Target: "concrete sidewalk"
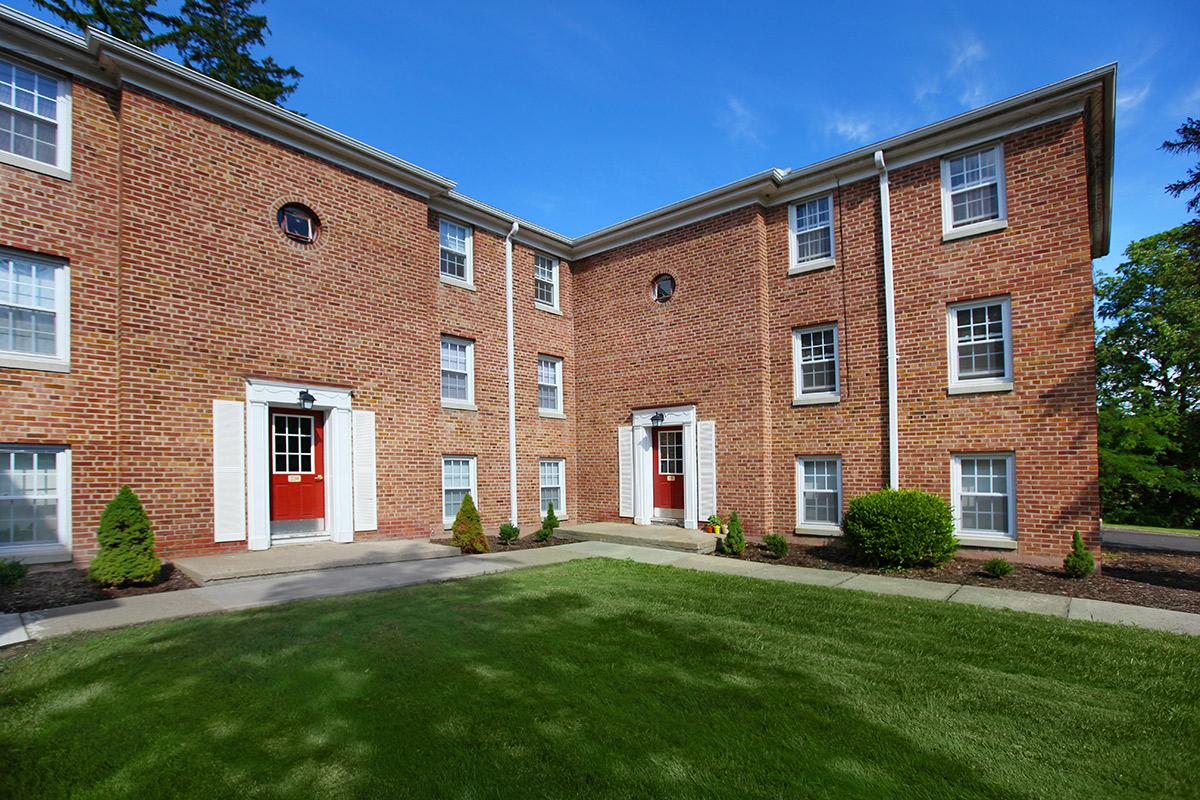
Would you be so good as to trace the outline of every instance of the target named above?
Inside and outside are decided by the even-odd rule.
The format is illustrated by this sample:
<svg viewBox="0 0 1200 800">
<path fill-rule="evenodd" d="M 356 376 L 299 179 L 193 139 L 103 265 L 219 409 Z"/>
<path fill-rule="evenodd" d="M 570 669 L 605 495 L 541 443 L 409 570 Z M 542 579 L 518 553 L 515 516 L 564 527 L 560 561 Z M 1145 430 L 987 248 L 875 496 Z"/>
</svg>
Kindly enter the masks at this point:
<svg viewBox="0 0 1200 800">
<path fill-rule="evenodd" d="M 1200 635 L 1200 614 L 1195 614 L 1077 598 L 859 573 L 768 564 L 603 542 L 582 542 L 545 548 L 355 566 L 212 584 L 201 588 L 109 600 L 22 614 L 0 614 L 0 647 L 35 639 L 44 639 L 82 631 L 109 629 L 153 621 L 273 605 L 293 601 L 381 590 L 478 576 L 587 558 L 630 559 L 637 562 L 708 572 L 997 608 L 1083 620 L 1122 624 L 1189 635 Z"/>
</svg>

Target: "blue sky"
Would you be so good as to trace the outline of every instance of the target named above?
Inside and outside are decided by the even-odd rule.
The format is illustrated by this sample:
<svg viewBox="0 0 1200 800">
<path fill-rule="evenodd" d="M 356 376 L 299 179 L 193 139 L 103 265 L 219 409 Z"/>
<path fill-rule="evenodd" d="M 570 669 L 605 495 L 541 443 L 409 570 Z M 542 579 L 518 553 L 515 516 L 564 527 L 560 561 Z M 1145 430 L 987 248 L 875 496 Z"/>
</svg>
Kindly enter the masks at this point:
<svg viewBox="0 0 1200 800">
<path fill-rule="evenodd" d="M 1073 3 L 986 4 L 810 3 L 755 5 L 644 2 L 411 4 L 343 0 L 335 5 L 315 0 L 269 0 L 261 6 L 272 26 L 269 53 L 306 74 L 289 104 L 311 118 L 459 182 L 460 191 L 569 235 L 580 234 L 769 167 L 797 167 L 1113 61 L 1119 61 L 1113 253 L 1099 265 L 1110 270 L 1128 242 L 1186 220 L 1183 200 L 1167 196 L 1162 186 L 1182 175 L 1189 161 L 1157 149 L 1187 115 L 1200 116 L 1200 78 L 1192 59 L 1200 21 L 1191 2 Z M 51 19 L 27 2 L 5 0 L 21 10 Z"/>
</svg>

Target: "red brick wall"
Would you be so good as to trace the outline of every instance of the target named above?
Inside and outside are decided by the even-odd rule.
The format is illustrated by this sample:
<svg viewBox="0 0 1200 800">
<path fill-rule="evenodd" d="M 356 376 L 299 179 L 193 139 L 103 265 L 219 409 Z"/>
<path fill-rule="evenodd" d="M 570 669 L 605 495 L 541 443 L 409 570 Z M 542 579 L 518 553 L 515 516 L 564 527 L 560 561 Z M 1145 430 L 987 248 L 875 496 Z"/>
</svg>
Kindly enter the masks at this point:
<svg viewBox="0 0 1200 800">
<path fill-rule="evenodd" d="M 699 418 L 717 421 L 718 503 L 723 514 L 737 508 L 751 533 L 790 531 L 796 523 L 795 456 L 835 454 L 842 456 L 845 499 L 887 485 L 886 348 L 877 180 L 872 178 L 834 189 L 837 265 L 788 277 L 787 206 L 745 208 L 583 260 L 576 265 L 576 289 L 581 299 L 575 336 L 579 358 L 581 502 L 589 518 L 612 519 L 618 513 L 615 427 L 627 423 L 630 408 L 695 402 Z M 891 172 L 899 373 L 901 484 L 950 496 L 951 453 L 1015 451 L 1019 545 L 1024 554 L 1065 552 L 1075 528 L 1098 547 L 1098 515 L 1091 278 L 1083 122 L 1077 117 L 1011 136 L 1005 143 L 1009 227 L 1005 230 L 942 244 L 939 159 L 929 160 Z M 1001 294 L 1012 296 L 1015 381 L 1012 393 L 947 395 L 946 305 Z M 792 407 L 792 329 L 836 322 L 839 328 L 841 401 L 832 405 Z M 647 299 L 649 281 L 661 270 L 675 274 L 680 288 L 677 298 L 658 308 Z"/>
</svg>

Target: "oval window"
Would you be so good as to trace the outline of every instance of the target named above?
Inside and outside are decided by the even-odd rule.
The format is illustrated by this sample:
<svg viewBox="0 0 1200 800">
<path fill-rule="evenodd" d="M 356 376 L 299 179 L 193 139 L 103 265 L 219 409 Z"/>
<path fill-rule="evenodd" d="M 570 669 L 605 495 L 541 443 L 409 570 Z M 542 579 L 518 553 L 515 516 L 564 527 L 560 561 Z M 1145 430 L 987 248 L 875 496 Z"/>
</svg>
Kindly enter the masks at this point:
<svg viewBox="0 0 1200 800">
<path fill-rule="evenodd" d="M 670 300 L 674 293 L 676 288 L 675 280 L 670 274 L 662 274 L 655 278 L 652 285 L 652 294 L 654 301 L 661 304 Z"/>
<path fill-rule="evenodd" d="M 287 204 L 279 209 L 277 217 L 278 225 L 284 234 L 295 241 L 307 244 L 315 243 L 319 230 L 319 222 L 315 214 L 311 209 L 299 204 Z"/>
</svg>

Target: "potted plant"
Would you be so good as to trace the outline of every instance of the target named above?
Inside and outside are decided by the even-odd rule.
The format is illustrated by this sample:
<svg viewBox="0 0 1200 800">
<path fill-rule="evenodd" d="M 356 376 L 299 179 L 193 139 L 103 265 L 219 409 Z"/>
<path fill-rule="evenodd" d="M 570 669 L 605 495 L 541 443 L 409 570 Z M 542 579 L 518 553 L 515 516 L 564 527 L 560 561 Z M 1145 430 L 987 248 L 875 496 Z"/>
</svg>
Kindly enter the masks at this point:
<svg viewBox="0 0 1200 800">
<path fill-rule="evenodd" d="M 716 535 L 721 535 L 722 521 L 718 514 L 712 514 L 708 519 L 708 532 L 712 533 Z"/>
</svg>

